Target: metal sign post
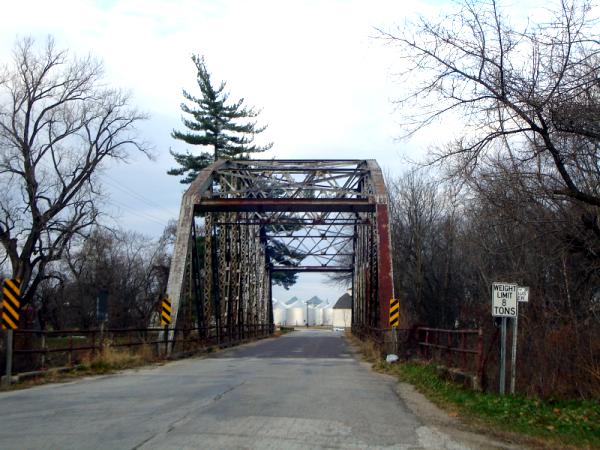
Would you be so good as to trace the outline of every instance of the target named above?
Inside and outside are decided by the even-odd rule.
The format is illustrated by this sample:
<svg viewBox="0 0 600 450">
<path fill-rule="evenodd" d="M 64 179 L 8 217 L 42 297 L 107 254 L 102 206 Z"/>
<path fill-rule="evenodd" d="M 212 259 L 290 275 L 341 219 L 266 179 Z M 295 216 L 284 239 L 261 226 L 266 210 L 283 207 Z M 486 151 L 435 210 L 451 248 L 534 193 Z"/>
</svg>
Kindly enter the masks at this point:
<svg viewBox="0 0 600 450">
<path fill-rule="evenodd" d="M 511 359 L 511 370 L 510 393 L 514 396 L 516 389 L 516 357 L 517 353 L 518 331 L 518 313 L 513 320 L 512 352 Z M 519 303 L 527 303 L 529 299 L 529 287 L 523 286 L 517 286 L 517 309 Z"/>
<path fill-rule="evenodd" d="M 511 318 L 515 319 L 518 315 L 517 296 L 517 284 L 509 283 L 494 282 L 492 285 L 492 316 L 502 318 L 501 325 L 500 359 L 499 388 L 500 395 L 505 395 L 506 379 L 506 345 L 507 323 L 507 318 Z M 513 358 L 516 356 L 513 353 Z"/>
<path fill-rule="evenodd" d="M 168 356 L 169 352 L 169 325 L 167 324 L 168 325 L 164 325 L 164 333 L 165 357 Z"/>
<path fill-rule="evenodd" d="M 6 332 L 6 338 L 5 342 L 6 346 L 5 352 L 6 356 L 5 369 L 5 373 L 4 382 L 5 386 L 10 386 L 12 379 L 12 369 L 13 347 L 13 330 L 9 328 Z"/>
<path fill-rule="evenodd" d="M 506 379 L 505 381 L 506 373 L 505 375 L 506 367 L 506 343 L 507 321 L 507 317 L 502 317 L 501 327 L 500 358 L 499 388 L 500 395 L 505 395 L 505 389 Z"/>
<path fill-rule="evenodd" d="M 515 395 L 516 373 L 516 364 L 517 344 L 518 322 L 518 316 L 513 319 L 513 327 L 512 344 L 511 367 L 510 394 Z"/>
</svg>

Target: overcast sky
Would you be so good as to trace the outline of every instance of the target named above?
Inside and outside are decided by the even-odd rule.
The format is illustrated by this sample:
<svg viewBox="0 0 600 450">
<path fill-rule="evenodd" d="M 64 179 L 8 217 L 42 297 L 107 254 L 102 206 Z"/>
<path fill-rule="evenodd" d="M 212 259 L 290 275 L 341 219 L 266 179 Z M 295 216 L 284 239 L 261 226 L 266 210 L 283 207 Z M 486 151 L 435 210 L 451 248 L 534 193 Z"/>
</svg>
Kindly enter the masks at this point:
<svg viewBox="0 0 600 450">
<path fill-rule="evenodd" d="M 159 235 L 169 219 L 176 218 L 183 188 L 174 177 L 165 174 L 174 164 L 168 150 L 185 151 L 186 146 L 168 136 L 173 128 L 180 128 L 181 89 L 196 93 L 195 70 L 190 58 L 191 54 L 203 54 L 214 80 L 226 80 L 233 99 L 244 97 L 249 105 L 264 109 L 259 120 L 269 126 L 262 136 L 275 145 L 264 157 L 289 158 L 375 158 L 385 171 L 398 174 L 406 168 L 402 156 L 420 157 L 428 145 L 443 142 L 448 136 L 448 126 L 441 124 L 409 141 L 399 142 L 394 139 L 400 134 L 391 102 L 398 90 L 392 74 L 396 67 L 394 51 L 375 38 L 374 27 L 390 28 L 416 16 L 437 14 L 448 2 L 431 0 L 319 1 L 208 1 L 178 0 L 36 1 L 29 0 L 3 3 L 0 19 L 0 61 L 6 61 L 17 36 L 30 35 L 39 39 L 54 35 L 58 48 L 68 48 L 79 54 L 93 53 L 104 61 L 109 83 L 132 91 L 134 104 L 151 116 L 140 128 L 141 135 L 154 146 L 155 161 L 133 156 L 130 163 L 108 168 L 103 177 L 109 197 L 110 223 L 155 237 Z M 306 276 L 288 293 L 275 288 L 274 295 L 283 299 L 296 295 L 302 299 L 317 295 L 334 301 L 342 290 L 321 283 L 322 275 Z"/>
</svg>

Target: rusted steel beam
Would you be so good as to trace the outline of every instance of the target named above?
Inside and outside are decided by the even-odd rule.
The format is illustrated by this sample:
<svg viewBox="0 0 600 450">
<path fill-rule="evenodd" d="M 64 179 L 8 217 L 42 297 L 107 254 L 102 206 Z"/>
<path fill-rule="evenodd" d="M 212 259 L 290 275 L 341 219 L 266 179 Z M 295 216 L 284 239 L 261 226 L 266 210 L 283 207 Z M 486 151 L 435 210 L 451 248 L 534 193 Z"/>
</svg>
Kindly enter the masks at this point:
<svg viewBox="0 0 600 450">
<path fill-rule="evenodd" d="M 367 199 L 319 199 L 291 198 L 276 199 L 270 198 L 210 198 L 208 199 L 203 199 L 195 205 L 196 212 L 373 212 L 376 206 Z"/>
<path fill-rule="evenodd" d="M 337 225 L 339 226 L 370 225 L 371 221 L 368 219 L 348 219 L 344 220 L 322 219 L 293 219 L 284 217 L 280 219 L 260 218 L 252 220 L 247 219 L 234 222 L 221 220 L 214 222 L 218 225 L 232 225 L 236 224 L 243 225 L 280 225 L 303 226 L 318 226 Z"/>
<path fill-rule="evenodd" d="M 389 315 L 390 299 L 394 298 L 391 245 L 388 208 L 387 204 L 378 204 L 376 213 L 377 217 L 377 289 L 379 302 L 380 316 L 380 322 L 381 326 L 385 326 L 389 321 Z"/>
<path fill-rule="evenodd" d="M 351 175 L 351 174 L 355 173 L 356 168 L 340 167 L 333 166 L 326 167 L 292 166 L 262 165 L 261 166 L 249 167 L 234 167 L 229 170 L 232 172 L 241 172 L 248 173 L 259 172 L 259 173 L 271 171 L 281 173 L 297 173 L 297 174 L 313 172 L 323 172 L 321 173 L 329 172 L 336 175 L 343 174 Z"/>
<path fill-rule="evenodd" d="M 293 239 L 301 238 L 322 239 L 351 239 L 355 236 L 352 234 L 338 234 L 330 232 L 332 233 L 308 234 L 267 234 L 267 238 L 272 239 L 270 238 Z"/>
<path fill-rule="evenodd" d="M 316 166 L 330 164 L 357 165 L 365 160 L 359 159 L 317 159 L 313 160 L 305 159 L 253 159 L 247 160 L 235 161 L 235 164 L 242 166 L 247 165 L 266 165 L 270 164 L 279 166 L 284 165 L 297 164 L 303 166 Z"/>
<path fill-rule="evenodd" d="M 387 192 L 383 175 L 379 166 L 375 160 L 367 160 L 367 167 L 369 168 L 371 184 L 373 188 L 373 201 L 377 204 L 376 208 L 377 248 L 377 295 L 379 303 L 380 326 L 386 326 L 389 320 L 389 299 L 394 298 L 393 275 L 391 245 L 391 232 L 389 224 L 388 199 Z"/>
<path fill-rule="evenodd" d="M 322 272 L 352 272 L 352 267 L 332 266 L 273 266 L 270 268 L 271 272 Z"/>
<path fill-rule="evenodd" d="M 175 316 L 180 298 L 185 299 L 186 270 L 199 271 L 198 266 L 189 268 L 190 233 L 194 214 L 202 214 L 204 222 L 205 265 L 202 275 L 206 318 L 217 327 L 219 337 L 228 340 L 244 337 L 244 327 L 269 320 L 270 272 L 353 272 L 353 325 L 360 328 L 388 326 L 389 300 L 394 296 L 393 287 L 389 217 L 385 184 L 380 168 L 374 160 L 247 160 L 242 161 L 219 161 L 203 170 L 184 195 L 167 291 L 172 299 Z M 268 243 L 274 238 L 291 249 L 310 256 L 297 266 L 270 265 L 267 256 Z M 353 255 L 352 265 L 339 259 Z M 346 243 L 352 238 L 352 254 Z"/>
<path fill-rule="evenodd" d="M 231 165 L 232 163 L 226 160 L 220 159 L 213 164 L 200 171 L 196 179 L 191 183 L 189 188 L 185 192 L 184 196 L 192 197 L 192 201 L 197 204 L 200 200 L 201 196 L 205 195 L 205 192 L 211 188 L 214 180 L 213 174 Z"/>
</svg>

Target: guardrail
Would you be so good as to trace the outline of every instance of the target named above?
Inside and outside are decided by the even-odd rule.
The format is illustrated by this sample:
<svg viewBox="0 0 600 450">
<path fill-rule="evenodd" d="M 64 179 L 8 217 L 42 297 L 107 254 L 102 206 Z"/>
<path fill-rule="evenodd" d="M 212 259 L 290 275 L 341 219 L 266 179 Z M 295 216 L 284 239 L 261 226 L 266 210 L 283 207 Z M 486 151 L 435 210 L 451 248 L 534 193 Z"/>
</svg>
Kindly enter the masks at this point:
<svg viewBox="0 0 600 450">
<path fill-rule="evenodd" d="M 484 370 L 483 357 L 483 333 L 481 329 L 460 329 L 454 330 L 423 327 L 417 327 L 416 331 L 418 338 L 418 345 L 422 359 L 444 362 L 447 367 L 456 367 L 468 371 L 476 373 L 482 379 Z"/>
<path fill-rule="evenodd" d="M 410 329 L 397 328 L 394 330 L 390 328 L 359 327 L 355 326 L 352 330 L 354 334 L 362 340 L 368 339 L 374 342 L 380 349 L 382 353 L 396 353 L 399 357 L 407 359 L 413 356 L 418 356 L 422 359 L 444 363 L 447 367 L 452 367 L 471 372 L 482 378 L 484 374 L 483 341 L 483 333 L 481 329 L 444 329 L 425 327 L 414 327 Z"/>
<path fill-rule="evenodd" d="M 172 344 L 172 354 L 183 354 L 215 346 L 226 347 L 271 335 L 274 328 L 268 324 L 238 326 L 233 332 L 225 327 L 181 328 L 171 329 L 165 334 L 165 328 L 158 327 L 146 328 L 67 330 L 42 331 L 38 330 L 15 330 L 13 344 L 13 373 L 47 369 L 51 367 L 72 366 L 86 359 L 91 359 L 107 347 L 119 348 L 150 347 L 156 357 L 165 356 L 167 347 Z"/>
</svg>

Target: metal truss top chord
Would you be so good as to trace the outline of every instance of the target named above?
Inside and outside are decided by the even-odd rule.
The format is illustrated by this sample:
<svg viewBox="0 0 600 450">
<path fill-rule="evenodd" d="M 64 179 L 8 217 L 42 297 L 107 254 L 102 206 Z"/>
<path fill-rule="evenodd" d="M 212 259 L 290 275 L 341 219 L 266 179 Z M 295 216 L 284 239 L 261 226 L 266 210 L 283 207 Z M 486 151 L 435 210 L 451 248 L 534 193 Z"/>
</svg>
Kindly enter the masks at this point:
<svg viewBox="0 0 600 450">
<path fill-rule="evenodd" d="M 244 199 L 236 198 L 212 198 L 203 200 L 195 206 L 197 212 L 374 212 L 376 206 L 365 199 L 349 199 L 341 198 L 319 199 L 293 198 L 248 198 Z"/>
<path fill-rule="evenodd" d="M 354 270 L 350 267 L 346 266 L 318 266 L 271 266 L 270 269 L 273 272 L 291 272 L 295 273 L 308 272 L 351 272 Z"/>
</svg>

